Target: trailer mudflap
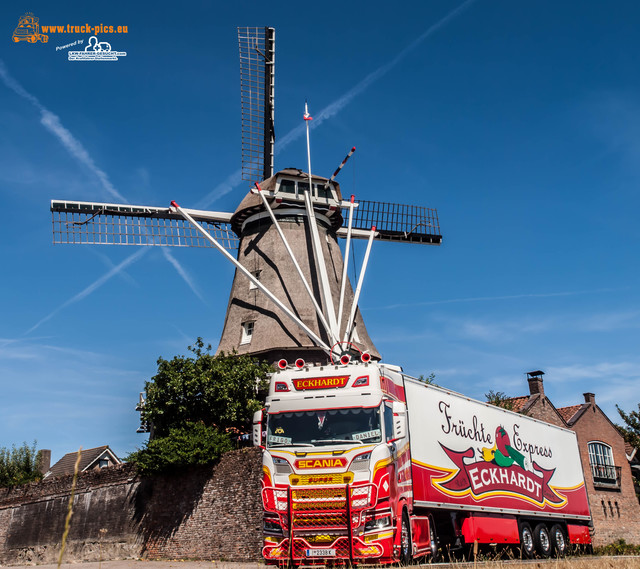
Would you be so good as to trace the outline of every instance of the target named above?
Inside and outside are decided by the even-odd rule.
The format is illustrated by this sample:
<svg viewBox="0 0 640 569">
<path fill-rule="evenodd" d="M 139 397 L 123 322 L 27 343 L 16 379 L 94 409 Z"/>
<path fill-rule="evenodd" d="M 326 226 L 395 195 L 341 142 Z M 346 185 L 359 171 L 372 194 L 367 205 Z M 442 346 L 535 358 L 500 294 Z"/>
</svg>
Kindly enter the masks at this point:
<svg viewBox="0 0 640 569">
<path fill-rule="evenodd" d="M 465 543 L 474 543 L 474 541 L 485 544 L 520 544 L 518 522 L 516 516 L 496 515 L 481 515 L 473 514 L 463 520 L 461 530 Z"/>
<path fill-rule="evenodd" d="M 591 544 L 591 538 L 590 534 L 589 527 L 585 525 L 567 524 L 567 531 L 570 544 Z"/>
</svg>

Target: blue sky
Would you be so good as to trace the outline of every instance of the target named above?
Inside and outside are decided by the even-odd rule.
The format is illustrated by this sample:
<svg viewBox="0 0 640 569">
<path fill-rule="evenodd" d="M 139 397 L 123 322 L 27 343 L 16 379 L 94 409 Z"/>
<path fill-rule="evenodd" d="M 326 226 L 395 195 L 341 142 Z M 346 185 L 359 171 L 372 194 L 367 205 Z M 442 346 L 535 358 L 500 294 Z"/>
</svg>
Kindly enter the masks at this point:
<svg viewBox="0 0 640 569">
<path fill-rule="evenodd" d="M 157 358 L 183 354 L 198 335 L 217 346 L 234 269 L 214 251 L 102 246 L 52 246 L 49 200 L 119 201 L 167 207 L 173 198 L 182 205 L 231 212 L 246 192 L 246 185 L 232 183 L 240 166 L 240 101 L 236 26 L 267 25 L 276 27 L 276 136 L 281 140 L 300 124 L 305 98 L 316 118 L 311 140 L 313 173 L 330 175 L 352 145 L 358 150 L 339 177 L 345 196 L 437 207 L 445 242 L 439 247 L 375 243 L 360 303 L 370 335 L 386 361 L 401 364 L 410 375 L 436 373 L 439 384 L 479 398 L 491 388 L 514 396 L 527 393 L 525 371 L 544 369 L 546 391 L 557 406 L 577 404 L 588 390 L 614 421 L 616 402 L 629 411 L 640 402 L 638 212 L 640 205 L 640 38 L 637 33 L 640 9 L 635 2 L 461 1 L 328 3 L 303 6 L 298 3 L 217 3 L 187 1 L 180 3 L 4 2 L 0 11 L 4 47 L 0 51 L 0 195 L 3 205 L 0 334 L 0 447 L 37 439 L 39 448 L 52 448 L 54 461 L 74 449 L 108 444 L 121 456 L 142 444 L 135 404 L 145 382 L 155 373 Z M 29 9 L 46 25 L 127 25 L 129 33 L 97 35 L 127 55 L 116 62 L 71 62 L 61 47 L 90 34 L 55 34 L 43 45 L 11 42 L 19 16 Z M 293 138 L 276 153 L 276 168 L 306 165 L 305 138 Z M 364 242 L 355 247 L 358 264 L 364 253 Z"/>
</svg>

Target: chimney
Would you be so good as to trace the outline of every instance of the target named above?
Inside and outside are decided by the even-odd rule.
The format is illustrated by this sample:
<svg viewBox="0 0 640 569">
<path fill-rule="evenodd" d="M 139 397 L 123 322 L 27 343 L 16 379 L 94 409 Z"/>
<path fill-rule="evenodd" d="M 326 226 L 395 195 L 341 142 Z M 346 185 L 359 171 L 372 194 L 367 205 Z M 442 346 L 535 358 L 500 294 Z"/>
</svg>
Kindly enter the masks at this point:
<svg viewBox="0 0 640 569">
<path fill-rule="evenodd" d="M 38 468 L 42 475 L 46 474 L 49 470 L 51 465 L 51 449 L 43 449 L 39 451 L 39 455 Z"/>
<path fill-rule="evenodd" d="M 595 405 L 595 394 L 591 393 L 585 393 L 583 394 L 585 402 L 586 403 Z"/>
<path fill-rule="evenodd" d="M 535 371 L 527 372 L 530 394 L 532 396 L 537 394 L 544 395 L 543 378 L 544 372 L 540 370 Z"/>
</svg>

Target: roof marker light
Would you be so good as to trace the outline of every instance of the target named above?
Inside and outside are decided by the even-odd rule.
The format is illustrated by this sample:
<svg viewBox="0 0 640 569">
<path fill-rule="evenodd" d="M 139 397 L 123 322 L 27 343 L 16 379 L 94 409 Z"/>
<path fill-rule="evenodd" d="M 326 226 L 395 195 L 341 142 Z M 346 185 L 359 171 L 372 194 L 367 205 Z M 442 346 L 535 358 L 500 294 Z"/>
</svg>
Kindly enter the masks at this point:
<svg viewBox="0 0 640 569">
<path fill-rule="evenodd" d="M 288 367 L 288 363 L 286 359 L 283 358 L 278 361 L 278 368 L 282 370 L 286 369 Z"/>
<path fill-rule="evenodd" d="M 350 363 L 351 359 L 351 356 L 347 354 L 343 354 L 340 358 L 340 362 L 342 365 L 346 365 Z"/>
<path fill-rule="evenodd" d="M 305 363 L 304 359 L 300 358 L 299 358 L 295 361 L 295 365 L 298 369 L 302 369 L 305 365 Z"/>
<path fill-rule="evenodd" d="M 359 377 L 354 381 L 353 386 L 354 387 L 368 386 L 369 384 L 369 376 L 363 376 Z"/>
<path fill-rule="evenodd" d="M 370 353 L 365 351 L 366 352 L 363 352 L 361 356 L 361 360 L 363 363 L 367 363 L 371 360 L 371 356 Z"/>
</svg>

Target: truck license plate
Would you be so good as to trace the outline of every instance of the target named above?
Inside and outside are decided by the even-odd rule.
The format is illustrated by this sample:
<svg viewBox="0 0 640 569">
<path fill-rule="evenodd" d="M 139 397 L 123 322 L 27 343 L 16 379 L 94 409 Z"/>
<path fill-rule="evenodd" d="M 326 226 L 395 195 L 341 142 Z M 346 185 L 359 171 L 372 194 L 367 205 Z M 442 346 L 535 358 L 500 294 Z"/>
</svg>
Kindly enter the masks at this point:
<svg viewBox="0 0 640 569">
<path fill-rule="evenodd" d="M 316 548 L 314 549 L 306 549 L 305 552 L 306 557 L 335 557 L 336 551 L 334 548 Z"/>
</svg>

